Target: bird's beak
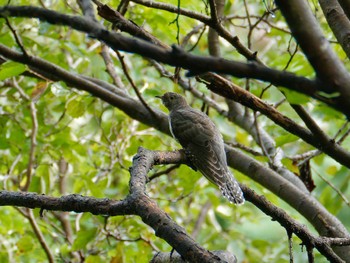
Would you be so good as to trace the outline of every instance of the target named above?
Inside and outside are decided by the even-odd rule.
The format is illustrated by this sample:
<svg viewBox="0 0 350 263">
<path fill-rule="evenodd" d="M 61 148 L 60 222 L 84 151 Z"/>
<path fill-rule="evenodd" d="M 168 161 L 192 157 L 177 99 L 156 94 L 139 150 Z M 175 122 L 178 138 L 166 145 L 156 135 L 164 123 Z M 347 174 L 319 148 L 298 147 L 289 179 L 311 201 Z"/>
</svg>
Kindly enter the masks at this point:
<svg viewBox="0 0 350 263">
<path fill-rule="evenodd" d="M 157 98 L 162 99 L 162 96 L 154 96 Z"/>
</svg>

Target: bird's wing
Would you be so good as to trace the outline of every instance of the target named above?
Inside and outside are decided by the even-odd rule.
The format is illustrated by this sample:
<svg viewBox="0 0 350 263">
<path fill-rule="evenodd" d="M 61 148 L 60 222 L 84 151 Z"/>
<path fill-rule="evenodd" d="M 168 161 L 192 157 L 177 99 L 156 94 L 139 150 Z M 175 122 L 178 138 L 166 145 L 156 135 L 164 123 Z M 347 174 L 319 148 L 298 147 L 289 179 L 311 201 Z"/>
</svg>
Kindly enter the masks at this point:
<svg viewBox="0 0 350 263">
<path fill-rule="evenodd" d="M 219 186 L 224 182 L 225 182 L 228 171 L 226 161 L 226 157 L 225 153 L 218 144 L 217 142 L 210 140 L 205 141 L 203 147 L 196 144 L 190 143 L 187 145 L 186 150 L 189 152 L 191 161 L 204 176 L 213 183 Z"/>
<path fill-rule="evenodd" d="M 221 135 L 217 129 L 214 124 L 207 115 L 203 113 L 189 107 L 184 109 L 173 112 L 170 113 L 170 117 L 171 129 L 173 134 L 183 147 L 186 148 L 189 143 L 193 143 L 204 147 L 204 141 L 213 139 L 213 137 L 221 137 Z"/>
</svg>

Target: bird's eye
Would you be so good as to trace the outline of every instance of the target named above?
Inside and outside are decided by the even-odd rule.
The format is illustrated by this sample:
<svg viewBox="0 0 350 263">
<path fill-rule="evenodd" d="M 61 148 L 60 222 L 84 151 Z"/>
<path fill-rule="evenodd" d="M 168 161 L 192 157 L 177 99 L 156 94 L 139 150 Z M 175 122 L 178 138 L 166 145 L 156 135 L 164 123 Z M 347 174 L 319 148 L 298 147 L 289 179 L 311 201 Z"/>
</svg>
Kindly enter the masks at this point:
<svg viewBox="0 0 350 263">
<path fill-rule="evenodd" d="M 172 96 L 170 96 L 170 100 L 173 100 L 175 98 Z"/>
</svg>

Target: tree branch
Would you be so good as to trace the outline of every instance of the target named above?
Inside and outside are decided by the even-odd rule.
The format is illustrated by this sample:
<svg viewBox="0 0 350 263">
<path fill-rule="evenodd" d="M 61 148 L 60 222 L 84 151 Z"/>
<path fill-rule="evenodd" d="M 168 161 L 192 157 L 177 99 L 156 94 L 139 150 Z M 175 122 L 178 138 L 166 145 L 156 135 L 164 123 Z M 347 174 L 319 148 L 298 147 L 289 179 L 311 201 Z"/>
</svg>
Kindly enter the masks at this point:
<svg viewBox="0 0 350 263">
<path fill-rule="evenodd" d="M 278 113 L 279 117 L 274 115 L 270 110 L 266 110 L 266 107 L 262 107 L 262 103 L 255 103 L 249 98 L 254 98 L 250 93 L 246 92 L 244 93 L 240 92 L 232 93 L 232 90 L 227 89 L 223 89 L 225 86 L 218 88 L 216 88 L 220 86 L 208 86 L 212 91 L 217 93 L 225 97 L 236 100 L 246 106 L 250 107 L 251 109 L 259 111 L 267 115 L 268 117 L 287 130 L 298 136 L 315 147 L 319 149 L 319 142 L 312 136 L 310 132 L 309 136 L 304 128 L 304 132 L 303 130 L 294 125 L 290 125 L 290 121 L 286 117 L 281 115 L 276 110 L 273 112 Z M 82 18 L 60 14 L 53 11 L 49 11 L 53 17 L 58 17 L 57 19 L 63 23 L 73 24 L 72 21 L 76 23 L 76 28 L 83 27 L 89 32 L 93 32 L 101 30 L 100 26 L 90 22 L 91 21 L 85 21 L 85 25 Z M 309 86 L 311 89 L 309 95 L 316 95 L 319 99 L 323 100 L 317 94 L 317 83 L 302 77 L 297 77 L 293 74 L 277 71 L 287 78 L 285 78 L 285 82 L 291 82 L 296 81 L 295 83 L 298 87 L 298 89 L 305 89 L 303 92 L 307 91 Z M 322 150 L 336 160 L 341 163 L 350 168 L 350 154 L 339 146 L 340 145 L 335 144 L 330 140 L 326 148 Z M 256 65 L 252 64 L 247 64 L 236 62 L 232 62 L 233 64 L 237 63 L 241 65 L 246 69 L 250 72 L 250 69 L 259 68 L 258 73 L 264 75 L 265 70 L 269 71 L 273 76 L 279 79 L 278 74 L 274 75 L 275 70 L 270 71 L 270 69 Z M 9 52 L 4 51 L 5 47 L 2 47 L 0 51 L 3 55 L 8 56 L 10 59 L 20 61 L 20 62 L 29 64 L 29 60 L 22 56 L 18 54 L 14 56 L 15 52 L 11 52 L 11 56 L 9 56 Z M 194 58 L 194 61 L 197 65 L 193 65 L 192 69 L 196 70 L 197 66 L 198 64 L 211 65 L 212 62 L 208 61 L 204 61 L 207 59 L 211 60 L 216 58 L 207 58 L 199 57 L 199 61 Z M 29 16 L 26 7 L 21 8 L 11 7 L 10 10 L 13 10 L 15 16 L 19 12 L 23 15 Z M 136 41 L 136 45 L 138 42 L 135 38 L 131 40 L 115 33 L 108 32 L 110 33 L 105 32 L 105 35 L 113 35 L 127 40 L 126 44 L 135 43 L 132 41 Z M 43 10 L 39 8 L 38 12 L 37 17 L 41 17 L 44 19 L 52 19 L 45 17 L 50 15 L 45 12 L 48 10 Z M 103 94 L 103 97 L 96 95 L 108 102 L 114 101 L 109 95 Z M 93 92 L 93 88 L 89 87 L 88 89 L 84 89 L 95 95 L 97 94 Z M 86 24 L 90 24 L 91 28 L 86 29 Z M 332 104 L 334 103 L 332 101 L 327 99 L 327 103 Z M 162 50 L 157 47 L 152 46 L 152 49 Z M 71 82 L 67 82 L 74 86 L 78 86 Z M 186 60 L 191 61 L 191 55 Z M 221 69 L 220 63 L 216 64 Z M 0 15 L 3 11 L 0 7 Z M 207 75 L 214 79 L 211 74 Z M 145 43 L 139 43 L 141 45 L 145 44 L 150 45 Z M 237 68 L 237 73 L 239 72 L 239 68 Z M 233 87 L 231 84 L 227 84 L 229 86 Z M 291 76 L 290 80 L 287 76 Z M 235 96 L 239 95 L 239 98 L 235 97 Z M 167 53 L 168 51 L 161 50 L 163 51 Z M 164 128 L 163 131 L 168 129 Z M 67 22 L 71 20 L 71 23 Z M 232 63 L 228 61 L 228 64 Z M 316 85 L 314 88 L 313 85 Z M 32 8 L 28 8 L 31 10 Z M 36 10 L 37 8 L 33 8 Z M 262 70 L 260 73 L 260 69 Z M 57 23 L 58 21 L 54 22 Z M 168 52 L 172 53 L 171 51 Z M 176 58 L 173 59 L 177 60 Z"/>
<path fill-rule="evenodd" d="M 228 160 L 231 166 L 255 180 L 265 187 L 273 192 L 295 208 L 313 224 L 321 235 L 341 237 L 347 237 L 348 233 L 339 220 L 333 216 L 311 196 L 302 192 L 288 181 L 283 178 L 271 170 L 262 165 L 258 162 L 234 149 L 227 147 Z M 43 60 L 33 57 L 29 57 L 29 60 L 22 61 L 23 55 L 6 48 L 0 45 L 0 53 L 7 52 L 8 57 L 14 60 L 28 63 L 33 68 L 39 69 L 43 72 L 48 71 L 52 74 L 69 84 L 78 87 L 83 90 L 85 90 L 117 107 L 133 118 L 147 125 L 154 127 L 163 132 L 170 134 L 167 118 L 165 114 L 155 109 L 152 110 L 157 114 L 157 119 L 149 113 L 140 102 L 132 99 L 125 94 L 117 91 L 113 93 L 91 82 L 72 74 L 58 67 Z M 314 215 L 320 215 L 316 219 Z"/>
<path fill-rule="evenodd" d="M 311 11 L 309 6 L 306 0 L 287 1 L 281 0 L 276 0 L 276 4 L 280 9 L 288 24 L 293 34 L 316 73 L 317 78 L 322 81 L 323 85 L 319 87 L 319 89 L 331 94 L 332 92 L 336 97 L 332 98 L 338 106 L 343 105 L 343 107 L 348 107 L 345 105 L 349 105 L 350 97 L 350 74 L 332 49 L 328 41 L 324 36 L 320 27 Z M 342 111 L 349 117 L 349 109 Z"/>
<path fill-rule="evenodd" d="M 145 192 L 148 179 L 147 174 L 153 165 L 174 163 L 179 164 L 187 162 L 186 156 L 183 151 L 164 152 L 158 151 L 150 151 L 139 147 L 138 153 L 133 159 L 133 164 L 130 170 L 131 177 L 129 183 L 130 193 L 124 200 L 118 201 L 88 197 L 73 194 L 57 198 L 33 193 L 23 192 L 18 192 L 0 191 L 0 206 L 10 205 L 13 206 L 21 206 L 29 208 L 40 208 L 43 210 L 87 212 L 97 215 L 106 215 L 110 216 L 125 215 L 137 215 L 141 217 L 143 221 L 154 229 L 157 236 L 167 241 L 181 255 L 187 260 L 191 262 L 221 262 L 220 258 L 202 248 L 179 226 L 148 197 Z M 332 250 L 329 246 L 332 242 L 341 245 L 348 245 L 349 239 L 329 239 L 321 237 L 319 238 L 314 236 L 302 225 L 297 222 L 281 209 L 273 205 L 262 196 L 257 195 L 256 193 L 244 185 L 241 185 L 247 200 L 251 202 L 264 212 L 278 222 L 289 231 L 296 234 L 304 243 L 311 248 L 315 247 L 320 253 L 333 262 L 343 262 Z"/>
<path fill-rule="evenodd" d="M 340 5 L 337 0 L 319 0 L 321 7 L 329 25 L 338 41 L 345 52 L 350 59 L 350 43 L 349 39 L 350 31 L 350 22 L 344 11 Z"/>
<path fill-rule="evenodd" d="M 30 6 L 23 6 L 19 7 L 13 6 L 6 6 L 0 9 L 0 16 L 35 17 L 53 24 L 60 24 L 67 25 L 77 30 L 87 33 L 92 37 L 104 42 L 112 48 L 118 50 L 135 53 L 173 66 L 185 68 L 190 70 L 190 74 L 198 74 L 210 71 L 232 75 L 241 78 L 253 78 L 269 82 L 277 86 L 283 86 L 310 96 L 327 103 L 329 105 L 350 116 L 350 106 L 347 104 L 337 104 L 338 99 L 329 99 L 321 96 L 318 91 L 324 84 L 320 82 L 297 76 L 291 73 L 272 69 L 253 63 L 245 63 L 212 57 L 206 57 L 194 55 L 185 52 L 175 46 L 170 50 L 159 47 L 141 40 L 127 37 L 120 34 L 108 31 L 100 25 L 82 17 L 66 15 L 49 10 Z"/>
</svg>

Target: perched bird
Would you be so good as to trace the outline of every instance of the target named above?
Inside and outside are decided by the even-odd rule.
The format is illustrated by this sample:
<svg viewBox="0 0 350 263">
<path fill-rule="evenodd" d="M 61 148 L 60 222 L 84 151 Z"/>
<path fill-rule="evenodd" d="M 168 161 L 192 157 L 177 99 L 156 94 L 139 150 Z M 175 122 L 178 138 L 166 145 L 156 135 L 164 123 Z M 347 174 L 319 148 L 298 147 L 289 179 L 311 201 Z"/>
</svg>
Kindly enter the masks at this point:
<svg viewBox="0 0 350 263">
<path fill-rule="evenodd" d="M 188 105 L 184 97 L 176 93 L 168 92 L 162 96 L 158 96 L 169 111 L 169 126 L 173 137 L 179 141 L 194 166 L 210 181 L 218 186 L 224 197 L 228 199 L 231 203 L 240 204 L 244 203 L 243 193 L 238 183 L 228 168 L 223 139 L 221 134 L 209 117 L 201 111 L 194 109 Z"/>
</svg>

